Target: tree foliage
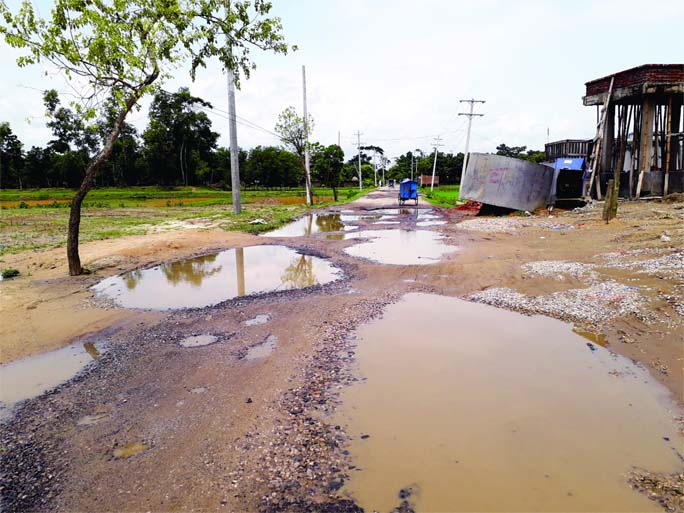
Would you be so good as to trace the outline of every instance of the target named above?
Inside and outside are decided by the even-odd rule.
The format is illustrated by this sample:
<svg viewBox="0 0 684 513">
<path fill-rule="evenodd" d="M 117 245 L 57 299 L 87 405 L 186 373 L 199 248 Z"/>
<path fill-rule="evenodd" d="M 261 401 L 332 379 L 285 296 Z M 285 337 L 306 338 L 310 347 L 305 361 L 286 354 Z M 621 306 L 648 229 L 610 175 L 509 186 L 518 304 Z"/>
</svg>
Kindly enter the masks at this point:
<svg viewBox="0 0 684 513">
<path fill-rule="evenodd" d="M 334 200 L 337 201 L 337 189 L 340 185 L 342 180 L 342 174 L 344 167 L 344 152 L 338 145 L 331 145 L 324 147 L 321 145 L 317 145 L 312 156 L 312 169 L 314 177 L 323 184 L 332 188 L 333 192 Z"/>
<path fill-rule="evenodd" d="M 304 119 L 296 112 L 295 108 L 290 106 L 285 109 L 279 116 L 275 126 L 275 130 L 286 149 L 290 150 L 298 156 L 303 159 L 306 147 L 307 135 L 307 131 L 304 124 Z M 308 136 L 312 134 L 314 127 L 314 121 L 311 115 L 308 115 Z"/>
<path fill-rule="evenodd" d="M 89 162 L 82 182 L 71 203 L 67 247 L 70 275 L 83 273 L 78 250 L 81 205 L 89 190 L 94 186 L 97 173 L 104 162 L 111 156 L 128 114 L 144 95 L 155 92 L 183 61 L 190 61 L 190 75 L 194 80 L 197 69 L 206 65 L 208 59 L 218 57 L 225 67 L 233 71 L 239 84 L 240 75 L 248 76 L 254 65 L 250 57 L 251 47 L 285 53 L 288 49 L 281 32 L 282 27 L 279 18 L 268 17 L 272 4 L 263 0 L 127 0 L 96 1 L 55 0 L 49 18 L 41 18 L 29 0 L 24 0 L 17 12 L 10 11 L 4 1 L 0 0 L 0 33 L 8 44 L 26 52 L 16 61 L 20 67 L 47 61 L 64 74 L 80 92 L 74 106 L 77 112 L 87 119 L 95 118 L 109 97 L 117 105 L 116 114 L 103 144 Z"/>
<path fill-rule="evenodd" d="M 496 147 L 496 154 L 499 155 L 525 160 L 532 162 L 539 163 L 545 161 L 545 154 L 543 151 L 533 150 L 528 150 L 526 146 L 507 146 L 504 142 Z"/>
</svg>

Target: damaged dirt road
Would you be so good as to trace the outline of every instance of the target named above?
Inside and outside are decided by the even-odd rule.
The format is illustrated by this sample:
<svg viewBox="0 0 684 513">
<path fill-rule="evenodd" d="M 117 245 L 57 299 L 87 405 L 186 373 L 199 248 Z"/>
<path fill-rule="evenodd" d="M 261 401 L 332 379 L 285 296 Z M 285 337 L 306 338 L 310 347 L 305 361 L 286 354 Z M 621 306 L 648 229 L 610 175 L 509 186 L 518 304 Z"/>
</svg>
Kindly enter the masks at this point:
<svg viewBox="0 0 684 513">
<path fill-rule="evenodd" d="M 570 322 L 584 339 L 577 346 L 589 355 L 598 353 L 644 370 L 639 378 L 658 390 L 675 432 L 657 437 L 678 464 L 655 468 L 624 468 L 620 484 L 643 507 L 684 510 L 684 460 L 681 455 L 682 435 L 675 428 L 681 423 L 684 310 L 684 203 L 632 203 L 621 206 L 619 219 L 606 226 L 600 219 L 600 207 L 527 217 L 476 218 L 455 210 L 430 210 L 427 205 L 397 211 L 394 191 L 375 191 L 330 217 L 308 218 L 302 223 L 305 235 L 264 237 L 197 229 L 84 244 L 82 256 L 95 275 L 67 279 L 62 250 L 6 256 L 5 265 L 30 270 L 33 275 L 0 284 L 3 304 L 2 363 L 12 362 L 75 342 L 98 347 L 97 363 L 87 366 L 75 379 L 13 409 L 2 426 L 2 510 L 16 511 L 361 511 L 362 505 L 348 486 L 360 473 L 358 444 L 377 436 L 358 433 L 353 421 L 340 420 L 348 389 L 374 382 L 358 365 L 363 341 L 354 334 L 411 293 L 459 298 L 528 314 L 540 314 Z M 306 259 L 291 269 L 302 289 L 286 290 L 271 286 L 266 294 L 231 297 L 212 306 L 175 310 L 151 310 L 125 309 L 88 288 L 118 273 L 230 249 L 264 244 L 286 246 L 336 266 L 340 279 L 319 286 Z M 421 328 L 432 321 L 428 308 L 407 319 L 406 329 L 419 345 L 437 336 Z M 396 511 L 411 511 L 421 499 L 410 481 L 394 495 Z M 591 473 L 591 455 L 587 455 L 584 471 Z M 245 281 L 257 272 L 244 267 Z M 503 495 L 497 509 L 509 509 Z M 610 379 L 627 379 L 617 371 Z"/>
</svg>

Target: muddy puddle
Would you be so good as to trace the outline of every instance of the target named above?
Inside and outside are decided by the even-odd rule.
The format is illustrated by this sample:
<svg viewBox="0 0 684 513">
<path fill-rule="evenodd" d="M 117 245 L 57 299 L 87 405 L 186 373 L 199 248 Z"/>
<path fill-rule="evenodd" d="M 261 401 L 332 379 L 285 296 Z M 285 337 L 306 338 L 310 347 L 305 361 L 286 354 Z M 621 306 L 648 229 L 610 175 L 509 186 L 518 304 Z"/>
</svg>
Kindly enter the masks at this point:
<svg viewBox="0 0 684 513">
<path fill-rule="evenodd" d="M 36 397 L 43 393 L 52 389 L 72 378 L 88 364 L 99 358 L 104 347 L 89 342 L 85 343 L 75 343 L 61 349 L 23 359 L 0 366 L 0 421 L 10 417 L 13 406 L 21 401 Z"/>
<path fill-rule="evenodd" d="M 339 213 L 322 213 L 324 214 L 309 213 L 297 220 L 272 231 L 262 234 L 262 236 L 271 237 L 289 237 L 306 236 L 322 232 L 334 232 L 354 229 L 355 227 L 345 225 L 345 221 L 349 220 Z"/>
<path fill-rule="evenodd" d="M 378 263 L 396 265 L 426 265 L 438 262 L 443 255 L 456 251 L 457 247 L 447 245 L 439 234 L 430 231 L 418 230 L 391 229 L 387 230 L 364 231 L 347 234 L 343 237 L 347 239 L 366 238 L 370 240 L 348 247 L 344 251 L 349 255 L 368 259 Z"/>
<path fill-rule="evenodd" d="M 271 334 L 266 337 L 266 339 L 262 342 L 249 348 L 245 356 L 245 360 L 254 360 L 264 358 L 272 354 L 276 347 L 278 338 L 274 335 Z"/>
<path fill-rule="evenodd" d="M 421 216 L 421 218 L 428 215 L 433 216 L 433 209 L 429 208 L 419 207 L 398 207 L 394 208 L 387 208 L 375 209 L 371 211 L 373 214 L 390 215 L 413 216 Z"/>
<path fill-rule="evenodd" d="M 214 254 L 161 265 L 148 269 L 134 271 L 105 279 L 93 287 L 96 292 L 127 308 L 138 308 L 160 310 L 201 307 L 213 305 L 235 297 L 281 290 L 302 288 L 330 282 L 341 277 L 341 271 L 324 259 L 301 254 L 288 247 L 264 245 L 233 249 Z"/>
<path fill-rule="evenodd" d="M 350 450 L 356 467 L 343 492 L 352 495 L 366 511 L 388 512 L 400 504 L 399 491 L 410 487 L 413 492 L 407 500 L 420 512 L 471 511 L 660 511 L 656 503 L 629 488 L 624 475 L 636 466 L 653 471 L 673 472 L 683 470 L 676 450 L 683 444 L 672 419 L 677 412 L 666 389 L 633 363 L 598 346 L 587 348 L 587 340 L 574 333 L 571 326 L 548 317 L 529 317 L 483 305 L 435 295 L 411 294 L 387 308 L 383 317 L 357 330 L 357 372 L 364 380 L 342 391 L 342 404 L 334 421 L 346 425 L 353 440 Z M 406 329 L 419 319 L 420 328 Z"/>
</svg>

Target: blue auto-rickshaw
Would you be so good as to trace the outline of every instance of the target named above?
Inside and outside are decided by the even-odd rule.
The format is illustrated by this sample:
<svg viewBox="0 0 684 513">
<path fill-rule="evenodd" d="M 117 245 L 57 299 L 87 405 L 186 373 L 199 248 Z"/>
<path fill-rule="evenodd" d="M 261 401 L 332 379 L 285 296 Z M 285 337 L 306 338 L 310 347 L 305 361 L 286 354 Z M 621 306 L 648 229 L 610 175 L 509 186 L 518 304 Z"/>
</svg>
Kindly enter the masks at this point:
<svg viewBox="0 0 684 513">
<path fill-rule="evenodd" d="M 399 204 L 403 205 L 407 201 L 411 200 L 415 200 L 415 204 L 418 205 L 418 185 L 416 181 L 406 180 L 400 183 L 400 188 L 398 198 Z"/>
</svg>

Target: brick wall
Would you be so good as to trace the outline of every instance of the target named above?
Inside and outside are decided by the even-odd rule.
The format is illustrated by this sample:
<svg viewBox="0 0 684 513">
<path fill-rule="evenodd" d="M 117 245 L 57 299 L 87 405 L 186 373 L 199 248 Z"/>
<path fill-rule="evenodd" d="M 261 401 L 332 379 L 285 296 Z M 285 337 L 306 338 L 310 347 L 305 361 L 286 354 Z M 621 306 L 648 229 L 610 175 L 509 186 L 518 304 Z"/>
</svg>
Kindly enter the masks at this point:
<svg viewBox="0 0 684 513">
<path fill-rule="evenodd" d="M 613 88 L 616 89 L 641 85 L 645 83 L 661 84 L 684 83 L 684 64 L 649 64 L 616 73 Z M 591 96 L 607 92 L 610 86 L 612 75 L 594 80 L 586 83 L 586 96 Z"/>
</svg>

